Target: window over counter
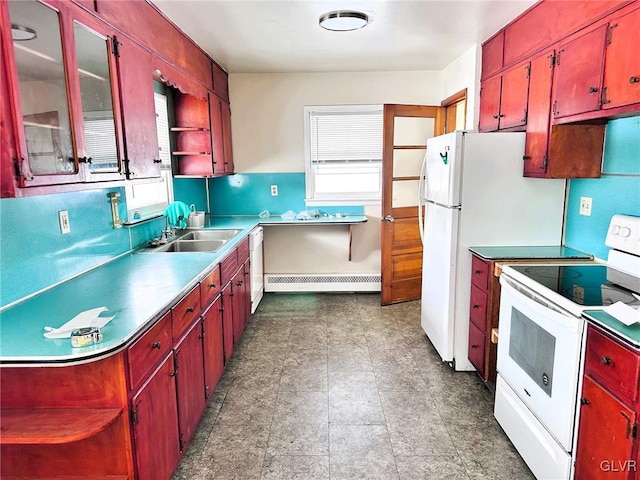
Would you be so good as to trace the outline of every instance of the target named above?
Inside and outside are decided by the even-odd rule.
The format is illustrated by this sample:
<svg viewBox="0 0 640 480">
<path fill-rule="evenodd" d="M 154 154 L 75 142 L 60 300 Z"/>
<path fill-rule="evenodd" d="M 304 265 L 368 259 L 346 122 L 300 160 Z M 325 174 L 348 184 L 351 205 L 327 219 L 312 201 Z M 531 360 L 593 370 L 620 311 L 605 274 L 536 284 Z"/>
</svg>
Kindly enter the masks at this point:
<svg viewBox="0 0 640 480">
<path fill-rule="evenodd" d="M 306 205 L 359 204 L 379 204 L 381 200 L 383 113 L 382 105 L 342 105 L 338 106 L 304 106 L 305 163 Z"/>
</svg>

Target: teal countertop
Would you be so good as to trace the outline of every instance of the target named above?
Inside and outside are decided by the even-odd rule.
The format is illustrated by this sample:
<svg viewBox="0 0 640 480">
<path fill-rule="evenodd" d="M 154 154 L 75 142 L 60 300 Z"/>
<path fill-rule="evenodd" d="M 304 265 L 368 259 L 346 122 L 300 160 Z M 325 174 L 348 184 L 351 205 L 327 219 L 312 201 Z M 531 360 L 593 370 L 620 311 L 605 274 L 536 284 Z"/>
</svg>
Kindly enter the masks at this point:
<svg viewBox="0 0 640 480">
<path fill-rule="evenodd" d="M 592 259 L 594 256 L 563 246 L 473 246 L 468 249 L 473 253 L 487 260 L 520 259 Z"/>
<path fill-rule="evenodd" d="M 630 326 L 627 326 L 603 310 L 585 310 L 582 315 L 593 323 L 635 347 L 640 347 L 640 324 L 637 323 Z"/>
<path fill-rule="evenodd" d="M 151 247 L 132 251 L 83 274 L 68 280 L 0 311 L 0 364 L 42 364 L 83 362 L 95 357 L 102 357 L 120 349 L 143 332 L 171 307 L 173 303 L 193 287 L 257 225 L 282 225 L 347 224 L 367 222 L 366 216 L 351 216 L 344 218 L 322 218 L 304 221 L 285 221 L 279 217 L 212 217 L 205 220 L 205 228 L 220 229 L 224 228 L 243 229 L 240 233 L 215 253 L 152 253 Z M 50 339 L 43 337 L 45 326 L 58 328 L 81 312 L 103 306 L 108 309 L 102 316 L 116 316 L 101 330 L 104 340 L 99 344 L 78 348 L 71 347 L 70 338 Z"/>
</svg>

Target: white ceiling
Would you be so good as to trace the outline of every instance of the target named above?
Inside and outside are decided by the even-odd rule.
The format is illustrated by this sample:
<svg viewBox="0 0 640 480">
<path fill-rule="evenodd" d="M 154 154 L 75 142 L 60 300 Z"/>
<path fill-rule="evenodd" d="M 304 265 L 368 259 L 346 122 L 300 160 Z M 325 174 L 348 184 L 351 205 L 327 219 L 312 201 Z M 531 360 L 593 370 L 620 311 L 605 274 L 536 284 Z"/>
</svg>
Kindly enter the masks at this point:
<svg viewBox="0 0 640 480">
<path fill-rule="evenodd" d="M 441 70 L 476 43 L 481 43 L 533 4 L 535 0 L 351 0 L 343 1 L 304 0 L 151 0 L 155 5 L 230 73 L 253 72 L 341 72 L 374 71 Z M 364 29 L 348 32 L 330 32 L 319 27 L 318 20 L 321 14 L 332 10 L 355 9 L 370 15 L 370 23 Z"/>
</svg>

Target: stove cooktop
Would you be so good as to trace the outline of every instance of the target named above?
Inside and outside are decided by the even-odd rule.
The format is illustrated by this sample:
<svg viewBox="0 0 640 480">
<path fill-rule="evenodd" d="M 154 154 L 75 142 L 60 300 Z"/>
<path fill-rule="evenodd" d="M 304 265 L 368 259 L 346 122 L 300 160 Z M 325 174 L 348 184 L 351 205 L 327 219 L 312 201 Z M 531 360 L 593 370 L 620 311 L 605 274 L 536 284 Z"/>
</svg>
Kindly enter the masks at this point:
<svg viewBox="0 0 640 480">
<path fill-rule="evenodd" d="M 542 285 L 553 292 L 576 304 L 587 307 L 598 307 L 610 305 L 619 300 L 627 304 L 638 305 L 639 301 L 631 292 L 640 293 L 640 279 L 627 275 L 601 264 L 586 264 L 584 265 L 511 265 L 510 268 L 524 276 Z M 612 278 L 616 279 L 616 283 L 612 282 Z M 624 286 L 618 284 L 623 282 Z"/>
</svg>

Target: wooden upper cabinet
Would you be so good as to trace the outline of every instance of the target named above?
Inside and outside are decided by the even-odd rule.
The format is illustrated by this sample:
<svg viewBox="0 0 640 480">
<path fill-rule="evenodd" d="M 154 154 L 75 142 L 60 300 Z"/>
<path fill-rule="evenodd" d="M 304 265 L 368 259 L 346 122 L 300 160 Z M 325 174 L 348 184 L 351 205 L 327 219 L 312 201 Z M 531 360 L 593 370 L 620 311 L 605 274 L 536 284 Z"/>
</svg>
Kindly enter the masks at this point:
<svg viewBox="0 0 640 480">
<path fill-rule="evenodd" d="M 226 72 L 214 62 L 212 62 L 212 66 L 213 88 L 214 93 L 224 100 L 228 102 L 229 100 L 228 80 L 228 76 Z"/>
<path fill-rule="evenodd" d="M 159 150 L 157 138 L 153 80 L 153 64 L 151 54 L 126 37 L 118 37 L 118 58 L 121 104 L 125 135 L 126 174 L 129 179 L 156 177 L 160 176 Z"/>
<path fill-rule="evenodd" d="M 503 29 L 482 45 L 482 79 L 489 77 L 498 72 L 502 69 L 503 65 L 504 33 Z"/>
<path fill-rule="evenodd" d="M 479 118 L 479 131 L 485 132 L 498 130 L 499 125 L 500 103 L 500 94 L 502 81 L 502 77 L 498 75 L 482 82 L 481 81 Z"/>
<path fill-rule="evenodd" d="M 489 78 L 481 83 L 481 97 L 479 131 L 491 131 L 507 129 L 511 129 L 525 125 L 527 120 L 527 110 L 529 79 L 529 63 L 511 69 L 503 74 Z"/>
<path fill-rule="evenodd" d="M 604 71 L 604 81 L 602 99 L 604 109 L 619 107 L 640 102 L 640 55 L 637 47 L 640 43 L 640 7 L 632 12 L 618 18 L 614 18 L 609 24 Z"/>
<path fill-rule="evenodd" d="M 142 45 L 146 46 L 161 58 L 178 67 L 203 86 L 209 89 L 212 84 L 212 77 L 211 60 L 192 40 L 187 37 L 152 4 L 144 1 L 127 1 L 97 0 L 97 14 Z"/>
<path fill-rule="evenodd" d="M 504 28 L 504 66 L 508 66 L 527 57 L 543 48 L 547 48 L 559 40 L 573 33 L 631 2 L 626 0 L 604 0 L 594 1 L 590 0 L 558 1 L 543 0 L 537 3 L 514 21 Z"/>
<path fill-rule="evenodd" d="M 548 146 L 550 121 L 552 81 L 555 52 L 551 50 L 536 57 L 530 62 L 530 70 L 528 104 L 524 164 L 524 176 L 533 177 L 546 177 L 548 158 Z"/>
<path fill-rule="evenodd" d="M 600 108 L 605 45 L 607 30 L 607 25 L 602 25 L 588 33 L 560 46 L 557 54 L 554 86 L 553 118 L 559 118 L 594 111 Z"/>
<path fill-rule="evenodd" d="M 499 128 L 503 129 L 521 126 L 525 125 L 527 121 L 527 109 L 529 82 L 529 77 L 530 63 L 517 67 L 503 74 L 500 105 L 499 124 Z"/>
<path fill-rule="evenodd" d="M 222 127 L 224 156 L 224 171 L 226 174 L 230 174 L 234 173 L 234 166 L 232 144 L 231 121 L 231 114 L 230 103 L 221 100 Z"/>
</svg>

